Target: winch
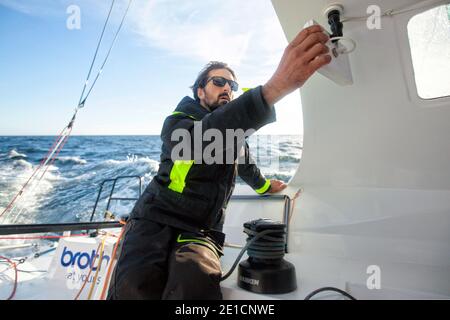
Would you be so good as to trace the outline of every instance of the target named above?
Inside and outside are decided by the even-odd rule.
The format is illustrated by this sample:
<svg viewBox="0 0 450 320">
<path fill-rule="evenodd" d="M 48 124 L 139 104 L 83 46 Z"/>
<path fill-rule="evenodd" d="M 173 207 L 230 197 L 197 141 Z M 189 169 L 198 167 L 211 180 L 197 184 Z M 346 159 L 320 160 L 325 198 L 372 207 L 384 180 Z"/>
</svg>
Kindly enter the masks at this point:
<svg viewBox="0 0 450 320">
<path fill-rule="evenodd" d="M 295 268 L 293 264 L 283 259 L 286 248 L 286 225 L 269 219 L 259 219 L 244 223 L 244 232 L 248 235 L 247 242 L 247 249 L 248 259 L 239 263 L 238 274 L 238 286 L 254 293 L 275 294 L 287 293 L 296 290 L 297 286 Z"/>
</svg>

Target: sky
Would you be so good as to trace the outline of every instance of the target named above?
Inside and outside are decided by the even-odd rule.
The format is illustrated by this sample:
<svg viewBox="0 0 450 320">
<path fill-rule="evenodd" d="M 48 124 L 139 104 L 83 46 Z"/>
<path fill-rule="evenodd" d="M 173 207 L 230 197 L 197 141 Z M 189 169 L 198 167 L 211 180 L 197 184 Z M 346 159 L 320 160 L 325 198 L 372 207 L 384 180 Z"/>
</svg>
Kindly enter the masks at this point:
<svg viewBox="0 0 450 320">
<path fill-rule="evenodd" d="M 211 60 L 226 61 L 235 71 L 241 88 L 262 86 L 275 71 L 287 42 L 270 0 L 231 0 L 225 1 L 207 0 L 134 0 L 108 61 L 84 108 L 79 111 L 72 135 L 144 135 L 159 134 L 165 117 L 169 115 L 184 96 L 193 94 L 189 88 L 204 65 Z M 0 135 L 57 135 L 69 121 L 77 104 L 111 2 L 94 0 L 0 0 Z M 303 134 L 300 94 L 296 91 L 276 104 L 278 122 L 268 125 L 257 132 L 263 134 Z M 93 73 L 95 77 L 129 0 L 116 0 Z M 79 28 L 68 28 L 75 20 L 73 6 L 79 9 Z"/>
</svg>

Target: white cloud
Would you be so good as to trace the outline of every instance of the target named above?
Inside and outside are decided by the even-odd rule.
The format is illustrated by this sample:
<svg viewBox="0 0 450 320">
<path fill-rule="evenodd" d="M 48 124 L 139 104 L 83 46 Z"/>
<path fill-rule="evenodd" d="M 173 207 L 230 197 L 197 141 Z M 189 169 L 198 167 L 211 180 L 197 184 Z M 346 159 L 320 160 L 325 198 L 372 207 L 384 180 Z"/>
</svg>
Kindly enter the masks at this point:
<svg viewBox="0 0 450 320">
<path fill-rule="evenodd" d="M 227 62 L 236 69 L 242 68 L 247 73 L 251 73 L 255 79 L 267 76 L 267 70 L 274 71 L 286 43 L 284 35 L 273 8 L 270 0 L 230 0 L 226 1 L 212 0 L 205 1 L 195 0 L 186 1 L 178 0 L 134 0 L 127 18 L 125 27 L 138 35 L 141 44 L 160 49 L 172 55 L 191 59 L 202 63 L 212 60 L 218 60 Z M 104 19 L 111 2 L 107 1 L 87 0 L 0 0 L 0 5 L 7 7 L 25 14 L 37 16 L 53 16 L 66 15 L 65 11 L 68 6 L 74 4 L 80 7 L 82 16 L 90 15 L 100 20 Z M 128 4 L 128 0 L 116 0 L 116 6 L 112 15 L 112 20 L 117 23 Z"/>
<path fill-rule="evenodd" d="M 243 62 L 255 57 L 265 58 L 263 64 L 273 64 L 277 53 L 284 48 L 286 41 L 270 0 L 230 0 L 226 1 L 212 0 L 205 1 L 195 0 L 186 1 L 178 0 L 134 0 L 127 18 L 126 26 L 141 36 L 143 41 L 147 45 L 163 49 L 173 54 L 201 60 L 219 59 L 227 61 L 238 66 Z M 98 19 L 102 20 L 107 12 L 111 2 L 94 0 L 0 0 L 1 5 L 29 15 L 65 15 L 65 9 L 72 4 L 80 7 L 82 14 L 94 15 Z M 117 23 L 122 13 L 128 4 L 128 0 L 116 0 L 113 18 Z"/>
<path fill-rule="evenodd" d="M 269 0 L 250 0 L 244 2 L 240 0 L 218 1 L 219 0 L 201 1 L 155 0 L 145 2 L 139 1 L 133 4 L 133 9 L 130 13 L 129 22 L 132 29 L 142 37 L 147 45 L 165 50 L 171 54 L 191 58 L 199 61 L 220 60 L 225 61 L 236 67 L 257 61 L 259 67 L 273 67 L 278 61 L 280 52 L 286 44 L 281 28 Z"/>
</svg>

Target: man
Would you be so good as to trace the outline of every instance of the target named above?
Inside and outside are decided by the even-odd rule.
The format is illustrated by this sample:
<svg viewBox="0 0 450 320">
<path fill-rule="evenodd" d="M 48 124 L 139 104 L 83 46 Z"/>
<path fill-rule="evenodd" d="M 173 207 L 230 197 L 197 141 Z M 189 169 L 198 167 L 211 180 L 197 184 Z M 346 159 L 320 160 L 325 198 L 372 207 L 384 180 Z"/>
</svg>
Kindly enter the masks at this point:
<svg viewBox="0 0 450 320">
<path fill-rule="evenodd" d="M 203 156 L 207 147 L 204 141 L 196 141 L 195 130 L 200 129 L 200 140 L 211 128 L 225 137 L 227 130 L 240 130 L 248 133 L 276 120 L 274 104 L 288 94 L 302 86 L 313 73 L 331 60 L 325 45 L 328 37 L 319 26 L 313 26 L 301 31 L 286 48 L 276 72 L 266 84 L 246 92 L 234 100 L 233 93 L 238 89 L 235 74 L 226 64 L 215 62 L 209 64 L 199 75 L 192 88 L 195 100 L 188 97 L 183 98 L 172 115 L 166 118 L 161 134 L 162 144 L 161 160 L 159 171 L 136 204 L 127 223 L 120 256 L 111 280 L 108 299 L 221 299 L 220 282 L 221 275 L 220 260 L 224 238 L 222 231 L 225 209 L 233 190 L 236 173 L 259 194 L 278 192 L 285 188 L 285 184 L 278 180 L 267 181 L 257 167 L 249 161 L 248 146 L 243 139 L 234 139 L 230 148 L 229 140 L 215 150 L 213 157 L 222 152 L 225 160 L 232 153 L 232 162 L 212 163 L 206 159 L 197 158 Z M 172 154 L 179 143 L 174 137 L 176 132 L 186 133 L 192 144 L 179 155 Z M 244 161 L 235 163 L 240 152 Z M 200 148 L 192 147 L 197 144 Z"/>
</svg>

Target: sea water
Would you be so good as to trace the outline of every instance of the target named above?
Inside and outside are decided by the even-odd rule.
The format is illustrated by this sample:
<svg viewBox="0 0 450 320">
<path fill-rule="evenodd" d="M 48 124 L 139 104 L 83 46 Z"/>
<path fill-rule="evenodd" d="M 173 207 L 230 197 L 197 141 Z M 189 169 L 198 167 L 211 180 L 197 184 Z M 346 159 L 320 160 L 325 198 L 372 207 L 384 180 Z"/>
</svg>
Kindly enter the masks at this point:
<svg viewBox="0 0 450 320">
<path fill-rule="evenodd" d="M 14 210 L 6 214 L 2 223 L 56 223 L 89 221 L 102 181 L 120 176 L 142 176 L 142 190 L 158 172 L 161 143 L 160 136 L 72 136 L 39 182 L 29 185 L 28 190 L 17 200 Z M 55 138 L 51 136 L 2 136 L 0 140 L 0 214 L 30 177 L 47 153 Z M 298 135 L 274 135 L 270 136 L 254 135 L 249 140 L 251 153 L 262 173 L 268 178 L 275 178 L 288 182 L 295 172 L 301 157 L 302 145 L 302 137 Z M 134 198 L 139 196 L 138 179 L 118 180 L 113 196 Z M 93 221 L 102 221 L 112 183 L 105 184 Z M 135 201 L 111 201 L 110 211 L 120 215 L 130 213 Z M 240 185 L 244 183 L 239 177 L 236 182 Z"/>
</svg>

